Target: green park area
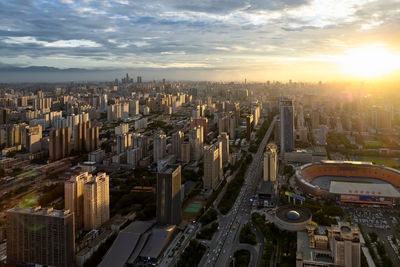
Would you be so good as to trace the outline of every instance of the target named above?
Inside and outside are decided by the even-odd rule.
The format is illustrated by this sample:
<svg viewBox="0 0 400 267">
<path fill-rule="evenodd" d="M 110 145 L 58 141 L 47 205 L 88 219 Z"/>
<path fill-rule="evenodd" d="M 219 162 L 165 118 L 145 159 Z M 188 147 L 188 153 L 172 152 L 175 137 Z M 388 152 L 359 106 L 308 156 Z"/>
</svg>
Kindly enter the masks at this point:
<svg viewBox="0 0 400 267">
<path fill-rule="evenodd" d="M 400 164 L 397 160 L 393 159 L 375 158 L 362 157 L 361 159 L 360 157 L 360 161 L 364 161 L 371 162 L 375 164 L 382 165 L 389 167 L 396 168 L 400 168 Z"/>
<path fill-rule="evenodd" d="M 378 140 L 373 140 L 371 141 L 364 141 L 364 147 L 368 149 L 372 149 L 381 148 L 384 146 L 382 142 Z"/>
<path fill-rule="evenodd" d="M 34 193 L 27 195 L 19 204 L 19 208 L 24 209 L 33 208 L 37 206 L 38 206 L 39 196 L 35 193 Z"/>
<path fill-rule="evenodd" d="M 17 175 L 16 176 L 17 180 L 18 179 L 30 178 L 36 176 L 40 174 L 40 172 L 36 170 L 25 170 L 23 171 Z"/>
</svg>

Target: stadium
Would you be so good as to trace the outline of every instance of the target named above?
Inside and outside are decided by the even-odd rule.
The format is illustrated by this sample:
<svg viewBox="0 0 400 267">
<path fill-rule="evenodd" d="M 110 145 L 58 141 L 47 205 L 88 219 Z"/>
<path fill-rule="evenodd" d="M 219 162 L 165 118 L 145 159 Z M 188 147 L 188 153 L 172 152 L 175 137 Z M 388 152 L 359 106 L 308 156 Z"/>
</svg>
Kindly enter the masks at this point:
<svg viewBox="0 0 400 267">
<path fill-rule="evenodd" d="M 375 165 L 370 162 L 348 161 L 335 161 L 327 160 L 316 163 L 312 163 L 301 166 L 296 172 L 296 185 L 305 192 L 316 197 L 333 198 L 342 202 L 347 203 L 373 204 L 384 205 L 393 205 L 396 199 L 400 199 L 399 187 L 400 189 L 400 171 L 395 169 L 379 165 Z"/>
</svg>

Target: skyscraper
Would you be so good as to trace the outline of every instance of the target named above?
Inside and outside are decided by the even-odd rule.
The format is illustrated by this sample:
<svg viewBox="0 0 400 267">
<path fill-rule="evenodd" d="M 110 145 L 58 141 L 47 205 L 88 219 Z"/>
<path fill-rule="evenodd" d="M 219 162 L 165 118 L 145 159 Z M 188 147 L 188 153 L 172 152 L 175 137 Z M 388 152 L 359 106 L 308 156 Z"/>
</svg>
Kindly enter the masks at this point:
<svg viewBox="0 0 400 267">
<path fill-rule="evenodd" d="M 249 142 L 251 139 L 251 134 L 253 127 L 253 115 L 251 114 L 246 116 L 246 138 Z"/>
<path fill-rule="evenodd" d="M 97 229 L 104 223 L 109 220 L 110 216 L 109 203 L 109 176 L 104 173 L 100 173 L 96 176 L 92 176 L 90 181 L 86 182 L 84 186 L 84 229 L 86 230 Z"/>
<path fill-rule="evenodd" d="M 178 131 L 173 134 L 172 135 L 172 154 L 177 155 L 178 158 L 181 158 L 181 145 L 183 142 L 184 137 L 184 133 L 180 131 Z"/>
<path fill-rule="evenodd" d="M 272 143 L 268 144 L 268 145 L 264 154 L 264 172 L 263 179 L 264 181 L 268 181 L 275 182 L 277 177 L 277 148 L 275 144 Z"/>
<path fill-rule="evenodd" d="M 293 109 L 292 100 L 281 100 L 280 103 L 280 129 L 281 153 L 292 151 L 294 150 L 294 122 Z"/>
<path fill-rule="evenodd" d="M 157 173 L 157 222 L 161 224 L 179 224 L 181 220 L 181 166 L 175 167 L 169 167 L 161 172 Z"/>
<path fill-rule="evenodd" d="M 166 155 L 166 136 L 162 131 L 160 132 L 159 132 L 154 135 L 153 144 L 153 161 L 156 162 L 161 159 Z"/>
<path fill-rule="evenodd" d="M 229 137 L 227 133 L 222 131 L 218 137 L 218 141 L 221 142 L 222 152 L 221 150 L 222 158 L 222 165 L 224 165 L 227 163 L 229 163 Z"/>
<path fill-rule="evenodd" d="M 41 209 L 39 207 L 34 209 L 22 210 L 15 208 L 11 209 L 6 212 L 7 224 L 7 262 L 11 264 L 37 264 L 41 265 L 69 267 L 74 265 L 75 241 L 74 217 L 71 212 L 67 210 L 65 211 L 49 209 Z"/>
<path fill-rule="evenodd" d="M 222 159 L 220 159 L 219 142 L 216 144 L 208 146 L 204 146 L 204 170 L 203 183 L 204 189 L 209 190 L 213 190 L 217 189 L 221 177 L 222 163 Z"/>
</svg>

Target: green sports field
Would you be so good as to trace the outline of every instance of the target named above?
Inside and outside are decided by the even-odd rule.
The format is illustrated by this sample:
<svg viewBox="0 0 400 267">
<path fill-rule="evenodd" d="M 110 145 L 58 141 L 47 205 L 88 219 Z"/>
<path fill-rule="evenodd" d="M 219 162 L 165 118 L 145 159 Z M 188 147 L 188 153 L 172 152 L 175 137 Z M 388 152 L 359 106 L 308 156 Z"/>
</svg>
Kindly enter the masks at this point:
<svg viewBox="0 0 400 267">
<path fill-rule="evenodd" d="M 187 205 L 183 212 L 182 216 L 188 218 L 195 218 L 198 214 L 202 208 L 203 206 L 203 202 L 198 200 L 196 200 Z"/>
</svg>

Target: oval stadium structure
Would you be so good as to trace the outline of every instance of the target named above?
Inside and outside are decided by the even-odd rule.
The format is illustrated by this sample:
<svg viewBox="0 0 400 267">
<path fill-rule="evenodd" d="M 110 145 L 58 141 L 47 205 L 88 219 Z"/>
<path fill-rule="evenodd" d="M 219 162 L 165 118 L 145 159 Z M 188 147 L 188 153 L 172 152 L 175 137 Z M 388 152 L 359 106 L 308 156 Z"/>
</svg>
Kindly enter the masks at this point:
<svg viewBox="0 0 400 267">
<path fill-rule="evenodd" d="M 312 163 L 301 166 L 296 172 L 296 183 L 298 187 L 306 193 L 311 194 L 317 197 L 322 196 L 322 197 L 335 198 L 343 202 L 392 205 L 395 199 L 400 198 L 400 194 L 398 190 L 400 187 L 400 171 L 395 169 L 379 165 L 375 165 L 370 162 L 348 161 L 337 161 L 327 160 L 316 163 Z"/>
</svg>

